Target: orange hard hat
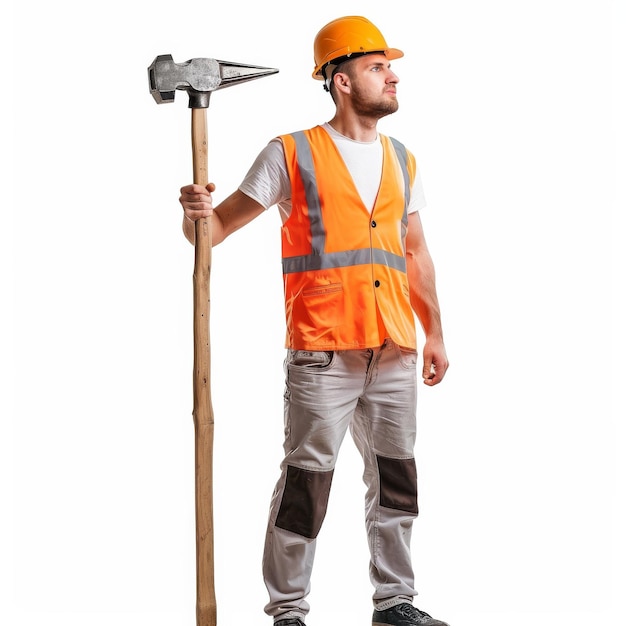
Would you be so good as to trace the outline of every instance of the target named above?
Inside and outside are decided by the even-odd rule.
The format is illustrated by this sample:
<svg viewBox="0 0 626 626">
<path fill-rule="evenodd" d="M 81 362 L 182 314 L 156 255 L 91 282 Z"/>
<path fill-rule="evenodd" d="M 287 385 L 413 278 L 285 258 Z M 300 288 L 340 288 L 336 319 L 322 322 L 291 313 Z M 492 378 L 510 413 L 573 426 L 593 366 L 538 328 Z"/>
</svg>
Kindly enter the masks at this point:
<svg viewBox="0 0 626 626">
<path fill-rule="evenodd" d="M 390 60 L 399 58 L 403 56 L 403 52 L 394 48 L 389 48 L 383 36 L 377 27 L 366 18 L 359 16 L 347 16 L 333 20 L 322 28 L 315 37 L 314 44 L 314 56 L 315 68 L 313 72 L 313 79 L 324 80 L 323 69 L 328 63 L 343 57 L 348 57 L 354 54 L 364 54 L 370 52 L 382 52 Z"/>
</svg>

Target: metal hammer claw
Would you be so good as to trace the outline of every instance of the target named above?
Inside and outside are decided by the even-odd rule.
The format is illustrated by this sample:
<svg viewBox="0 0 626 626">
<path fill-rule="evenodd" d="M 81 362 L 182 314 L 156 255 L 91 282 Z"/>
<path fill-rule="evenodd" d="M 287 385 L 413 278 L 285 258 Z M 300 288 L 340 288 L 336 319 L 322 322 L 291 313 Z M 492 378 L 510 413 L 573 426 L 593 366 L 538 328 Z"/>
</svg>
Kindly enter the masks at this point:
<svg viewBox="0 0 626 626">
<path fill-rule="evenodd" d="M 208 108 L 210 93 L 220 89 L 252 80 L 279 72 L 275 69 L 207 58 L 198 58 L 189 60 L 183 63 L 175 63 L 171 55 L 161 55 L 156 57 L 148 69 L 149 73 L 150 90 L 157 103 L 172 102 L 175 96 L 175 90 L 184 90 L 189 93 L 189 108 Z"/>
</svg>

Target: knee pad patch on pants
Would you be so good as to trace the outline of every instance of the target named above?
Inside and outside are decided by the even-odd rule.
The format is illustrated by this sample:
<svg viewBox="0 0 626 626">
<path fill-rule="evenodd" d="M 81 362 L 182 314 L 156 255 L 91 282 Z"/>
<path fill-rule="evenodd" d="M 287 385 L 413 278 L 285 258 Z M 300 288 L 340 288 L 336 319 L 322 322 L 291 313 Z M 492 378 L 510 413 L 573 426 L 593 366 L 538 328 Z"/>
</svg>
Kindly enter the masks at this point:
<svg viewBox="0 0 626 626">
<path fill-rule="evenodd" d="M 377 456 L 378 467 L 380 482 L 380 495 L 379 504 L 384 507 L 403 511 L 417 515 L 418 511 L 417 492 L 417 476 L 415 458 L 397 459 Z"/>
<path fill-rule="evenodd" d="M 276 521 L 276 526 L 285 530 L 313 539 L 318 535 L 326 513 L 333 474 L 333 471 L 312 471 L 290 466 L 288 466 L 285 487 Z"/>
</svg>

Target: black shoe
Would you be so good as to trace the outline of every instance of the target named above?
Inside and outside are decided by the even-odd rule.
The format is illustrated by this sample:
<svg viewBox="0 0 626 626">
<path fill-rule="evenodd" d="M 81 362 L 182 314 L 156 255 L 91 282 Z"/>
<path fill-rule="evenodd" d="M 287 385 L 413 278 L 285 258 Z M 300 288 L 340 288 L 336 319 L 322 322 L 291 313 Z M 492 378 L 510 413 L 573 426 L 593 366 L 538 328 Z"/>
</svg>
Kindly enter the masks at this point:
<svg viewBox="0 0 626 626">
<path fill-rule="evenodd" d="M 372 626 L 449 626 L 447 623 L 433 618 L 428 614 L 418 609 L 409 603 L 402 603 L 382 611 L 374 610 L 372 621 Z"/>
<path fill-rule="evenodd" d="M 304 622 L 298 618 L 290 618 L 288 619 L 284 619 L 274 622 L 274 626 L 305 626 Z"/>
</svg>

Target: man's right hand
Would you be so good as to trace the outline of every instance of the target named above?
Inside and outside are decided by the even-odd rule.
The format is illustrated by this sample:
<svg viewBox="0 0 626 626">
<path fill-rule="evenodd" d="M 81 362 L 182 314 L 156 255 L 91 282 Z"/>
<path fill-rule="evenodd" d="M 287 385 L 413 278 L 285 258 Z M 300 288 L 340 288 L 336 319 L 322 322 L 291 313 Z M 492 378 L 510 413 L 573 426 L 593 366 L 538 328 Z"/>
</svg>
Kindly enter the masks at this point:
<svg viewBox="0 0 626 626">
<path fill-rule="evenodd" d="M 196 184 L 187 185 L 181 188 L 179 200 L 184 212 L 183 227 L 183 233 L 190 243 L 195 244 L 195 222 L 200 219 L 210 217 L 213 213 L 212 193 L 215 189 L 215 184 L 209 183 L 206 187 Z"/>
<path fill-rule="evenodd" d="M 208 217 L 213 213 L 212 193 L 215 189 L 214 183 L 209 183 L 206 187 L 196 184 L 187 185 L 181 188 L 181 193 L 179 201 L 183 209 L 185 218 L 190 221 L 194 222 L 202 218 Z"/>
<path fill-rule="evenodd" d="M 193 244 L 195 240 L 195 221 L 212 216 L 212 245 L 216 245 L 222 242 L 225 238 L 264 212 L 264 207 L 256 201 L 238 189 L 216 206 L 214 211 L 212 196 L 215 186 L 212 182 L 205 187 L 195 184 L 182 187 L 179 201 L 184 211 L 183 231 L 187 239 Z"/>
</svg>

